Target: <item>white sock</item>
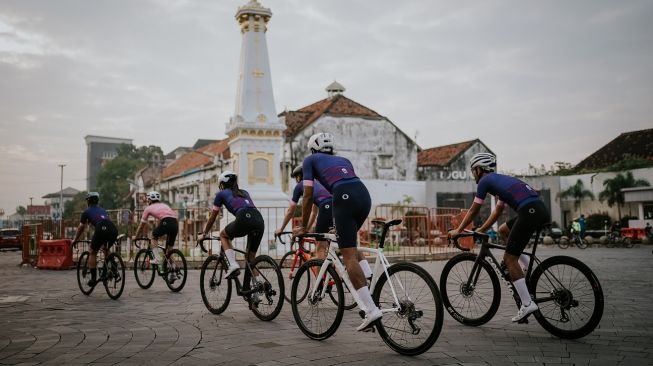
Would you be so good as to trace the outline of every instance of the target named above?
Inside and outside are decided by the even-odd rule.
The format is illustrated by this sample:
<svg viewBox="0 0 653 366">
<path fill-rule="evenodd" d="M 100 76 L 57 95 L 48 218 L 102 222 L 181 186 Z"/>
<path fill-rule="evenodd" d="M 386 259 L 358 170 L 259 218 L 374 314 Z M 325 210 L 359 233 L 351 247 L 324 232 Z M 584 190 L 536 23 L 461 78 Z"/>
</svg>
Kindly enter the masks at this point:
<svg viewBox="0 0 653 366">
<path fill-rule="evenodd" d="M 522 306 L 526 306 L 530 305 L 531 301 L 531 298 L 525 282 L 524 277 L 513 282 L 513 284 L 515 287 L 521 300 L 522 304 Z"/>
<path fill-rule="evenodd" d="M 369 312 L 376 307 L 369 291 L 369 288 L 366 286 L 364 286 L 357 290 L 356 290 L 361 303 L 360 305 L 359 303 L 359 308 L 360 308 L 366 312 Z"/>
<path fill-rule="evenodd" d="M 238 264 L 236 260 L 235 251 L 232 249 L 227 249 L 226 251 L 225 249 L 225 254 L 228 260 L 229 264 L 230 267 Z"/>
<path fill-rule="evenodd" d="M 530 257 L 524 254 L 520 255 L 520 256 L 518 261 L 522 269 L 527 269 L 529 265 L 530 259 Z"/>
<path fill-rule="evenodd" d="M 366 278 L 370 278 L 372 275 L 372 270 L 367 260 L 366 259 L 362 259 L 364 260 L 359 261 L 359 265 L 360 265 L 365 277 Z"/>
</svg>

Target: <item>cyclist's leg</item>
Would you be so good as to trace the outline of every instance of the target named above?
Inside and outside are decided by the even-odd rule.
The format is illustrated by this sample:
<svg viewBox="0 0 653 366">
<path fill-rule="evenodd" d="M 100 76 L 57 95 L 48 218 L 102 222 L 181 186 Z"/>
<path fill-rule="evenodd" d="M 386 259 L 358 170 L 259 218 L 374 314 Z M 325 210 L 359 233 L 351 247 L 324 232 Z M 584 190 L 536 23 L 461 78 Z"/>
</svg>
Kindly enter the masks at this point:
<svg viewBox="0 0 653 366">
<path fill-rule="evenodd" d="M 504 243 L 508 243 L 508 239 L 510 235 L 511 230 L 515 223 L 518 217 L 515 217 L 503 224 L 499 228 L 499 234 L 501 238 Z M 522 269 L 528 268 L 530 257 L 524 254 L 520 254 L 519 259 L 519 264 Z M 503 262 L 507 265 L 505 261 Z"/>
<path fill-rule="evenodd" d="M 247 237 L 247 259 L 248 263 L 252 263 L 256 257 L 257 252 L 261 242 L 265 228 L 264 220 L 258 210 L 250 210 L 249 216 L 245 216 L 247 229 L 249 230 Z M 243 281 L 243 288 L 248 290 L 252 275 L 259 282 L 264 282 L 265 280 L 261 277 L 259 272 L 255 268 L 251 274 L 247 265 L 245 271 L 245 275 Z"/>
<path fill-rule="evenodd" d="M 316 220 L 315 231 L 318 233 L 325 233 L 329 232 L 331 224 L 333 223 L 332 206 L 332 201 L 330 200 L 323 203 L 319 206 L 318 214 Z M 316 247 L 316 257 L 319 259 L 325 259 L 327 255 L 328 245 L 328 241 L 318 241 Z"/>
<path fill-rule="evenodd" d="M 173 249 L 178 233 L 178 223 L 176 218 L 166 218 L 166 225 L 167 229 L 166 236 L 167 234 L 166 241 L 166 256 L 169 257 Z"/>
</svg>

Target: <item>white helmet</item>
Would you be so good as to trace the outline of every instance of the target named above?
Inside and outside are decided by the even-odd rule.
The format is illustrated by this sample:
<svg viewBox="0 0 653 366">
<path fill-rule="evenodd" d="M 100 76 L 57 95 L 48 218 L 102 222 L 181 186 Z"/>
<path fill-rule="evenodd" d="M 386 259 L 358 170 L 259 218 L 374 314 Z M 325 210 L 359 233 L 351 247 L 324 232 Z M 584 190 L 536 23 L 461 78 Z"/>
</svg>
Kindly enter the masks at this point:
<svg viewBox="0 0 653 366">
<path fill-rule="evenodd" d="M 147 198 L 152 201 L 159 201 L 161 198 L 161 196 L 159 192 L 155 191 L 149 191 L 151 192 L 147 193 Z"/>
<path fill-rule="evenodd" d="M 329 133 L 320 132 L 315 134 L 310 137 L 307 144 L 308 148 L 320 152 L 332 152 L 334 147 L 334 137 Z"/>
<path fill-rule="evenodd" d="M 496 165 L 496 158 L 493 154 L 483 152 L 475 154 L 470 161 L 470 165 L 472 169 L 478 167 L 479 167 L 487 171 L 495 171 Z"/>
<path fill-rule="evenodd" d="M 218 182 L 221 183 L 225 183 L 229 181 L 232 177 L 237 177 L 237 174 L 234 172 L 230 170 L 225 170 L 227 171 L 224 171 L 218 175 Z"/>
</svg>

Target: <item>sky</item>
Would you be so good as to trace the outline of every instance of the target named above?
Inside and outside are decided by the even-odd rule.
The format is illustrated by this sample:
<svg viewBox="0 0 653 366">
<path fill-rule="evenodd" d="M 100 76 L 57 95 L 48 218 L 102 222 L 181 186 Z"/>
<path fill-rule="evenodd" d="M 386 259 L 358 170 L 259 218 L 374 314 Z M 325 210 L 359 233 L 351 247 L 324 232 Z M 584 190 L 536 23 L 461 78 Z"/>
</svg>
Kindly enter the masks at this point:
<svg viewBox="0 0 653 366">
<path fill-rule="evenodd" d="M 345 95 L 389 118 L 424 149 L 479 138 L 496 153 L 502 169 L 524 172 L 529 164 L 550 166 L 558 160 L 575 164 L 623 132 L 653 128 L 653 2 L 649 1 L 459 1 L 261 0 L 274 13 L 266 33 L 277 112 L 297 109 L 327 97 L 324 88 L 335 79 L 346 87 Z M 222 139 L 226 123 L 234 111 L 241 36 L 234 14 L 246 0 L 57 0 L 6 0 L 0 1 L 0 209 L 11 215 L 18 205 L 41 204 L 43 195 L 60 191 L 60 164 L 64 164 L 63 185 L 85 190 L 86 149 L 84 135 L 97 135 L 133 139 L 136 145 L 159 145 L 166 153 L 179 146 L 192 146 L 197 139 Z"/>
</svg>

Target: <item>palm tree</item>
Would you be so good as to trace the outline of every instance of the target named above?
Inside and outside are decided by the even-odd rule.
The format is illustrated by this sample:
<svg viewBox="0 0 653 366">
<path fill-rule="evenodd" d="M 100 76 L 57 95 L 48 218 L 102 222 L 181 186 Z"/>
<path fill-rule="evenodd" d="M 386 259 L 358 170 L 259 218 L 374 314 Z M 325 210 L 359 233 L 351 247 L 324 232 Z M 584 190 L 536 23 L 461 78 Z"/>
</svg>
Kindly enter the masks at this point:
<svg viewBox="0 0 653 366">
<path fill-rule="evenodd" d="M 621 190 L 625 188 L 648 186 L 650 185 L 648 181 L 641 179 L 634 179 L 632 172 L 629 171 L 624 174 L 619 173 L 613 178 L 605 180 L 603 184 L 605 188 L 599 195 L 599 199 L 601 202 L 606 201 L 611 208 L 616 202 L 618 210 L 618 219 L 621 219 L 621 213 L 620 209 L 624 202 L 624 195 Z"/>
<path fill-rule="evenodd" d="M 581 179 L 578 179 L 575 185 L 572 186 L 565 190 L 559 192 L 557 195 L 558 198 L 573 198 L 574 202 L 574 206 L 580 210 L 581 205 L 581 201 L 586 198 L 593 199 L 595 198 L 594 194 L 590 190 L 584 189 L 584 185 Z"/>
</svg>

